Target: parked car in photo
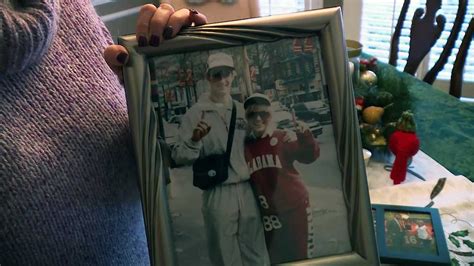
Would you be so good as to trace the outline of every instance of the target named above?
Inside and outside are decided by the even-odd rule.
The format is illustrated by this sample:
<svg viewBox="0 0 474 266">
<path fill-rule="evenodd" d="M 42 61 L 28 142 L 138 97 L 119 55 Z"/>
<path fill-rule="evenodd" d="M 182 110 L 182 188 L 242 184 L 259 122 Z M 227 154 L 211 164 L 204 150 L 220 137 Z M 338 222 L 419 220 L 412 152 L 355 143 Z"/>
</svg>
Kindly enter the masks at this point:
<svg viewBox="0 0 474 266">
<path fill-rule="evenodd" d="M 274 113 L 275 112 L 285 111 L 287 112 L 289 111 L 287 107 L 283 104 L 281 102 L 275 101 L 271 103 L 271 107 Z"/>
<path fill-rule="evenodd" d="M 309 122 L 315 120 L 319 121 L 322 124 L 331 124 L 331 116 L 329 108 L 327 104 L 320 100 L 317 101 L 313 101 L 298 103 L 294 104 L 292 107 L 295 112 L 295 115 L 300 119 L 306 122 Z"/>
</svg>

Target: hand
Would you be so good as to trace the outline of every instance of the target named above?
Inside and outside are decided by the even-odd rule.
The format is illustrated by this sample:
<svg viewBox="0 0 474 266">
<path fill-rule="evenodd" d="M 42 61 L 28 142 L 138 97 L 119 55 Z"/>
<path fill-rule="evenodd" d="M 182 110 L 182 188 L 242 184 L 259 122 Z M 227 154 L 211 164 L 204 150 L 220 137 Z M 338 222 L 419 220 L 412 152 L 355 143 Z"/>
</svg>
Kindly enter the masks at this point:
<svg viewBox="0 0 474 266">
<path fill-rule="evenodd" d="M 296 136 L 295 132 L 288 130 L 285 129 L 284 131 L 285 135 L 283 137 L 283 142 L 287 143 L 292 142 L 297 140 L 297 136 Z"/>
<path fill-rule="evenodd" d="M 308 125 L 306 123 L 299 121 L 297 121 L 295 127 L 295 129 L 296 133 L 301 134 L 303 134 L 310 130 Z"/>
<path fill-rule="evenodd" d="M 211 129 L 211 128 L 205 121 L 201 120 L 194 129 L 193 132 L 191 140 L 195 142 L 197 142 L 199 141 L 208 134 Z"/>
<path fill-rule="evenodd" d="M 136 36 L 139 46 L 158 46 L 163 40 L 175 37 L 182 27 L 194 25 L 196 26 L 206 24 L 207 20 L 206 16 L 191 9 L 181 9 L 176 12 L 170 4 L 164 3 L 157 7 L 152 4 L 145 4 L 140 10 L 137 21 L 136 28 Z M 123 82 L 122 67 L 128 62 L 128 52 L 123 46 L 117 45 L 110 45 L 105 49 L 104 54 L 105 61 L 118 77 L 121 82 Z"/>
</svg>

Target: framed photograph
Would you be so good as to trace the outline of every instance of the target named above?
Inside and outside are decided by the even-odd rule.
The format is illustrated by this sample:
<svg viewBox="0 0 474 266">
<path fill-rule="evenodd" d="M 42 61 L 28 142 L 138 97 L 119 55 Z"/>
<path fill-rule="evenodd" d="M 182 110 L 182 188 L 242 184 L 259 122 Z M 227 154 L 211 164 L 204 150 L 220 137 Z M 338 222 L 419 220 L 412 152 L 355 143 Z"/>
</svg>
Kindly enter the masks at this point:
<svg viewBox="0 0 474 266">
<path fill-rule="evenodd" d="M 449 254 L 439 214 L 437 209 L 416 207 L 387 205 L 380 205 L 374 204 L 373 206 L 376 229 L 377 240 L 379 247 L 380 258 L 382 263 L 390 263 L 416 265 L 451 265 Z"/>
<path fill-rule="evenodd" d="M 152 263 L 156 265 L 220 265 L 229 264 L 260 265 L 281 264 L 302 265 L 379 265 L 361 145 L 345 46 L 340 8 L 332 8 L 284 15 L 219 23 L 187 28 L 175 38 L 156 47 L 138 47 L 134 36 L 123 36 L 119 42 L 130 51 L 130 60 L 124 71 L 127 102 L 138 166 L 145 221 Z"/>
</svg>

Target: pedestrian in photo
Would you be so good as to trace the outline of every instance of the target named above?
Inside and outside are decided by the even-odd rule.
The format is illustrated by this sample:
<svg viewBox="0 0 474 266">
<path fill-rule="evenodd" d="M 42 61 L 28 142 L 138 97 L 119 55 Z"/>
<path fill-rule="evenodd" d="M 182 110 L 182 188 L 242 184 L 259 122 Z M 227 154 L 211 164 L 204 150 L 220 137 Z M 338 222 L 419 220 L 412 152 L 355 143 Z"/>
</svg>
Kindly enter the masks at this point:
<svg viewBox="0 0 474 266">
<path fill-rule="evenodd" d="M 402 217 L 400 213 L 395 213 L 391 219 L 387 221 L 387 236 L 391 239 L 392 243 L 392 247 L 395 249 L 402 250 L 404 246 L 404 237 L 405 233 L 404 228 L 402 224 Z"/>
<path fill-rule="evenodd" d="M 241 103 L 234 101 L 231 97 L 231 87 L 236 74 L 233 58 L 228 54 L 219 52 L 211 54 L 208 58 L 206 76 L 210 88 L 208 93 L 202 94 L 195 105 L 190 108 L 183 117 L 180 125 L 177 142 L 172 151 L 172 156 L 177 165 L 193 165 L 200 158 L 226 152 L 227 141 L 229 133 L 232 109 L 236 107 L 236 119 L 232 147 L 228 169 L 228 178 L 222 183 L 202 192 L 202 209 L 210 259 L 213 265 L 269 265 L 268 255 L 265 244 L 264 234 L 257 203 L 249 181 L 250 177 L 244 157 L 244 140 L 246 133 L 245 114 Z"/>
<path fill-rule="evenodd" d="M 272 119 L 271 102 L 267 96 L 258 93 L 250 96 L 244 103 L 248 127 L 248 135 L 245 142 L 245 157 L 250 173 L 252 184 L 260 205 L 266 243 L 272 264 L 306 259 L 314 256 L 310 253 L 314 250 L 312 222 L 312 213 L 307 189 L 299 173 L 294 166 L 295 161 L 306 164 L 312 163 L 320 156 L 320 148 L 318 142 L 313 136 L 307 125 L 302 122 L 295 122 L 296 140 L 288 142 L 284 140 L 287 132 L 277 129 Z"/>
<path fill-rule="evenodd" d="M 416 234 L 418 239 L 420 240 L 422 248 L 423 247 L 430 247 L 432 240 L 432 238 L 428 231 L 428 229 L 426 225 L 423 220 L 418 220 L 417 225 Z"/>
</svg>

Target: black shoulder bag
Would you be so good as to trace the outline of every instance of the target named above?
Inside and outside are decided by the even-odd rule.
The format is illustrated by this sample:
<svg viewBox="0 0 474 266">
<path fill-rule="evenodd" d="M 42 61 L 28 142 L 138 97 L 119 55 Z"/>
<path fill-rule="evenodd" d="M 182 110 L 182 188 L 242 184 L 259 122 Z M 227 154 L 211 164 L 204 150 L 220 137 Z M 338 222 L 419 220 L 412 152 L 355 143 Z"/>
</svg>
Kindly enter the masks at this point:
<svg viewBox="0 0 474 266">
<path fill-rule="evenodd" d="M 198 158 L 193 164 L 193 185 L 203 190 L 207 190 L 212 188 L 222 183 L 228 179 L 228 170 L 230 163 L 230 158 L 235 128 L 236 118 L 236 110 L 235 103 L 233 102 L 231 119 L 227 142 L 226 152 L 223 154 L 215 154 L 207 156 L 203 158 Z"/>
</svg>

